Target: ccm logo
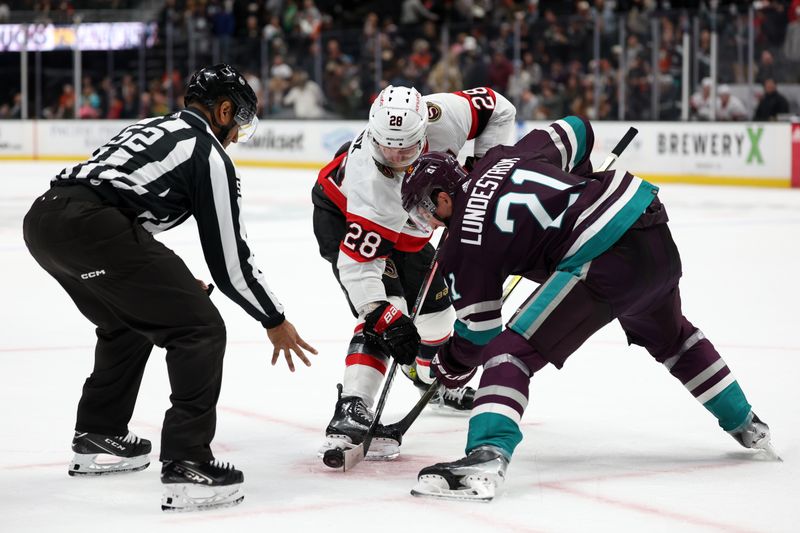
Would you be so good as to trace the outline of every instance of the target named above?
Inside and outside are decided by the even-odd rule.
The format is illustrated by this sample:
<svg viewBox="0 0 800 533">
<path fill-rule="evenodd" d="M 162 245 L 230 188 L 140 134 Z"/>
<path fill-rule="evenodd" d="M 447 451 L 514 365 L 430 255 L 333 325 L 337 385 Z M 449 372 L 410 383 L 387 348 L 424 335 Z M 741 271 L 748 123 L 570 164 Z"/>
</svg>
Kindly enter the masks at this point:
<svg viewBox="0 0 800 533">
<path fill-rule="evenodd" d="M 99 277 L 100 275 L 104 275 L 107 273 L 103 270 L 97 270 L 99 271 L 90 272 L 81 274 L 80 278 L 86 280 L 92 278 Z"/>
<path fill-rule="evenodd" d="M 124 451 L 126 448 L 118 443 L 110 439 L 105 439 L 105 442 L 113 447 L 114 447 L 120 450 Z"/>
</svg>

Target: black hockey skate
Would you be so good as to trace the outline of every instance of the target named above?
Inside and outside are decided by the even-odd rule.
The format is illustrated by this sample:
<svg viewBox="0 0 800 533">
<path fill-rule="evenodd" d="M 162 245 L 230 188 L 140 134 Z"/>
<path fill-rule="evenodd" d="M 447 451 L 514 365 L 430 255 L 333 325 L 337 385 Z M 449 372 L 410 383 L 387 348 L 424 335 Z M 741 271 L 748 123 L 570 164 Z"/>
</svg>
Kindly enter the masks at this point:
<svg viewBox="0 0 800 533">
<path fill-rule="evenodd" d="M 459 387 L 456 389 L 444 389 L 444 393 L 437 392 L 428 404 L 435 410 L 443 412 L 462 414 L 469 414 L 475 401 L 475 390 L 471 387 Z M 419 390 L 420 395 L 424 395 L 431 383 L 425 383 L 418 375 L 416 364 L 401 367 L 405 375 L 413 382 L 415 387 Z"/>
<path fill-rule="evenodd" d="M 738 428 L 729 432 L 733 438 L 744 447 L 750 449 L 762 450 L 771 458 L 782 462 L 770 441 L 770 431 L 768 425 L 760 420 L 756 414 L 751 411 L 743 424 Z"/>
<path fill-rule="evenodd" d="M 125 436 L 108 436 L 92 433 L 76 431 L 72 443 L 72 449 L 75 453 L 68 472 L 70 476 L 83 475 L 103 475 L 133 472 L 145 469 L 150 463 L 148 455 L 151 451 L 151 442 L 146 439 L 142 439 L 130 432 Z"/>
<path fill-rule="evenodd" d="M 342 396 L 342 385 L 338 384 L 338 397 L 333 417 L 326 429 L 326 441 L 318 452 L 318 457 L 323 457 L 326 451 L 333 449 L 349 449 L 362 443 L 374 416 L 362 398 L 355 396 Z M 377 427 L 366 457 L 367 460 L 393 460 L 399 455 L 399 448 L 402 441 L 402 434 L 397 430 L 379 423 Z"/>
<path fill-rule="evenodd" d="M 453 389 L 444 389 L 444 392 L 437 392 L 430 401 L 429 405 L 434 409 L 442 412 L 446 412 L 462 414 L 468 414 L 471 410 L 474 403 L 475 391 L 472 387 L 466 386 Z M 427 391 L 430 385 L 419 378 L 415 368 L 409 372 L 405 372 L 419 390 L 421 395 Z"/>
<path fill-rule="evenodd" d="M 444 499 L 489 502 L 495 497 L 496 488 L 503 483 L 509 460 L 502 450 L 493 446 L 481 446 L 471 451 L 466 457 L 456 461 L 447 463 L 439 463 L 422 469 L 418 475 L 418 483 L 411 491 L 411 495 Z"/>
<path fill-rule="evenodd" d="M 183 511 L 206 510 L 228 507 L 241 503 L 244 498 L 242 487 L 244 477 L 242 472 L 234 468 L 232 464 L 219 462 L 215 460 L 203 462 L 181 460 L 164 462 L 161 473 L 161 480 L 164 485 L 164 491 L 161 507 L 163 511 Z"/>
<path fill-rule="evenodd" d="M 453 411 L 458 413 L 468 414 L 471 410 L 474 403 L 475 391 L 472 387 L 466 386 L 453 389 L 444 389 L 436 394 L 429 403 L 440 410 Z"/>
</svg>

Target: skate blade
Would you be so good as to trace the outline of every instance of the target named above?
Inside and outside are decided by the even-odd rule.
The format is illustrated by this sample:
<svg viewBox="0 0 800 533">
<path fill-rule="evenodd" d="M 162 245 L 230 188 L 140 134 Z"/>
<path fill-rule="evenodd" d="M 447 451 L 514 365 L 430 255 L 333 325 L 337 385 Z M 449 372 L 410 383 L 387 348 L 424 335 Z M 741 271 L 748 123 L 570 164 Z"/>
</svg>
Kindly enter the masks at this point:
<svg viewBox="0 0 800 533">
<path fill-rule="evenodd" d="M 450 489 L 446 480 L 440 476 L 432 475 L 429 475 L 420 477 L 417 484 L 411 491 L 412 495 L 418 497 L 426 497 L 445 500 L 458 501 L 470 501 L 484 503 L 492 502 L 496 492 L 496 486 L 492 483 L 487 483 L 483 481 L 479 481 L 468 476 L 464 481 L 467 485 L 457 489 Z"/>
<path fill-rule="evenodd" d="M 399 446 L 396 441 L 390 439 L 374 438 L 372 441 L 365 460 L 372 461 L 390 461 L 395 459 L 399 456 L 400 452 Z M 352 443 L 348 437 L 332 435 L 330 435 L 322 446 L 318 451 L 318 457 L 323 458 L 326 451 L 333 449 L 340 449 L 344 451 L 355 448 L 357 445 Z"/>
<path fill-rule="evenodd" d="M 765 444 L 767 445 L 757 448 L 762 452 L 770 459 L 775 460 L 773 461 L 783 462 L 783 459 L 779 456 L 777 452 L 771 443 Z"/>
<path fill-rule="evenodd" d="M 458 417 L 468 417 L 471 413 L 471 409 L 459 409 L 445 405 L 441 404 L 438 402 L 432 402 L 428 404 L 428 408 L 433 412 L 439 415 Z"/>
<path fill-rule="evenodd" d="M 161 510 L 167 512 L 185 512 L 213 510 L 230 507 L 240 504 L 243 500 L 244 496 L 241 483 L 236 484 L 213 487 L 191 483 L 166 484 L 162 499 Z"/>
<path fill-rule="evenodd" d="M 121 474 L 135 472 L 143 470 L 148 467 L 150 463 L 149 456 L 145 455 L 127 458 L 115 456 L 107 454 L 77 454 L 76 452 L 70 465 L 68 473 L 71 476 L 89 476 Z"/>
</svg>

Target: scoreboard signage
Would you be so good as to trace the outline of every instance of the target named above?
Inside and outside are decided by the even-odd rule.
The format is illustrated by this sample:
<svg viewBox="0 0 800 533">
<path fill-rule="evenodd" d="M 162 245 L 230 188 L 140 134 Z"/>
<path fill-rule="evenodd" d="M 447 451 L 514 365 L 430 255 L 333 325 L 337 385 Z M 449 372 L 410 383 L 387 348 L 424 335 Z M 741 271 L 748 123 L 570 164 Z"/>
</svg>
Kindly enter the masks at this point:
<svg viewBox="0 0 800 533">
<path fill-rule="evenodd" d="M 156 23 L 126 22 L 116 22 L 114 23 L 84 23 L 76 25 L 30 24 L 0 24 L 0 52 L 12 52 L 24 50 L 35 51 L 70 50 L 77 46 L 80 50 L 90 51 L 99 50 L 119 50 L 139 47 L 143 40 L 147 47 L 153 47 L 156 37 Z"/>
</svg>

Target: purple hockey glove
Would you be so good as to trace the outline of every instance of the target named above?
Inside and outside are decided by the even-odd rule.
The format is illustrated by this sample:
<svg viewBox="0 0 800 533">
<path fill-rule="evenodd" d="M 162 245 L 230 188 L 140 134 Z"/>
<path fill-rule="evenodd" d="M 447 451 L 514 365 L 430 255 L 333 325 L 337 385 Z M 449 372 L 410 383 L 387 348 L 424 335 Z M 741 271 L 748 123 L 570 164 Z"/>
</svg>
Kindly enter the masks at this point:
<svg viewBox="0 0 800 533">
<path fill-rule="evenodd" d="M 477 368 L 471 368 L 461 365 L 457 362 L 452 360 L 449 349 L 450 341 L 442 346 L 431 362 L 431 372 L 446 388 L 451 389 L 462 387 L 475 375 Z"/>
</svg>

